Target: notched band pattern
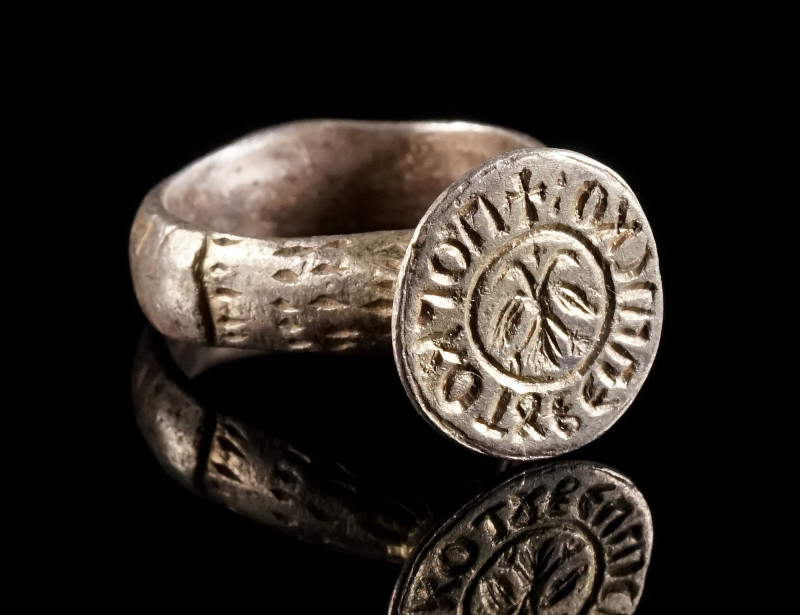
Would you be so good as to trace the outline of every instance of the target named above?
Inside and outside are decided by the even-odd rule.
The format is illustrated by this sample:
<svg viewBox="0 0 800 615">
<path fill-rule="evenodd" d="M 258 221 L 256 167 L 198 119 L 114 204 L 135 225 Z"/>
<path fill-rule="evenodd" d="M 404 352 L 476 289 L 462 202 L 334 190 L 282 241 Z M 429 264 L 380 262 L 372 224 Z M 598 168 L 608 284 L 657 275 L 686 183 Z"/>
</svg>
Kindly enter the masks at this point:
<svg viewBox="0 0 800 615">
<path fill-rule="evenodd" d="M 151 264 L 151 273 L 142 272 L 137 282 L 142 306 L 157 328 L 172 338 L 201 341 L 209 345 L 275 350 L 340 352 L 384 350 L 389 346 L 392 299 L 398 270 L 412 231 L 393 231 L 307 238 L 265 240 L 203 232 L 192 232 L 173 227 L 154 230 L 141 246 L 138 258 Z M 175 298 L 176 287 L 191 303 L 179 303 Z M 155 223 L 163 227 L 163 222 L 154 215 Z"/>
</svg>

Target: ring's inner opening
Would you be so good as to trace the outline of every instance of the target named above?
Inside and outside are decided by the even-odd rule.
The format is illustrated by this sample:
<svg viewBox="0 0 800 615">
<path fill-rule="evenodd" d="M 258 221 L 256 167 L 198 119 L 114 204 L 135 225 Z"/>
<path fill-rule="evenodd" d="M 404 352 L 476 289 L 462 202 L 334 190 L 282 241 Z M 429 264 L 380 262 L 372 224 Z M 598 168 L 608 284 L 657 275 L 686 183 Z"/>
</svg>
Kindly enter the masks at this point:
<svg viewBox="0 0 800 615">
<path fill-rule="evenodd" d="M 445 188 L 471 168 L 491 157 L 509 150 L 538 145 L 533 139 L 504 130 L 461 123 L 391 123 L 310 121 L 284 125 L 242 140 L 202 159 L 175 176 L 163 194 L 164 205 L 171 214 L 211 230 L 258 238 L 305 236 L 413 228 L 434 200 Z"/>
</svg>

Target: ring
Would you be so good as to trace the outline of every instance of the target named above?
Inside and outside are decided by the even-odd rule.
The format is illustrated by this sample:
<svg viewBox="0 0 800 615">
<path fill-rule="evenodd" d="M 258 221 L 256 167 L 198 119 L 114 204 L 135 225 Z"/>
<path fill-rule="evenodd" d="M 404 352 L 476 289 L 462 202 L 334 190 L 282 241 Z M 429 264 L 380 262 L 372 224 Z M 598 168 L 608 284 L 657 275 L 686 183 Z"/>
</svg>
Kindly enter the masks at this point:
<svg viewBox="0 0 800 615">
<path fill-rule="evenodd" d="M 569 452 L 599 437 L 622 415 L 640 389 L 653 362 L 662 330 L 663 304 L 657 252 L 652 232 L 634 193 L 620 177 L 602 164 L 574 152 L 546 148 L 530 137 L 500 128 L 462 123 L 394 123 L 312 121 L 287 124 L 256 133 L 206 156 L 155 187 L 145 198 L 134 221 L 129 245 L 135 293 L 148 319 L 166 336 L 215 346 L 298 351 L 365 352 L 393 349 L 398 371 L 411 400 L 426 419 L 457 442 L 482 453 L 514 459 L 538 459 Z"/>
</svg>

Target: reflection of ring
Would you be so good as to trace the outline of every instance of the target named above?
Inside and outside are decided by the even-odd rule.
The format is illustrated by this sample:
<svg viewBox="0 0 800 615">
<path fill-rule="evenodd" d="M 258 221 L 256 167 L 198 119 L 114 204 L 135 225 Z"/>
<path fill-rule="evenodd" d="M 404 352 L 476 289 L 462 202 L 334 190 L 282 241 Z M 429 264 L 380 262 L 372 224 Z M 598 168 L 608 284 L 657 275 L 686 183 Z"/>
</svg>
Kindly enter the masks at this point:
<svg viewBox="0 0 800 615">
<path fill-rule="evenodd" d="M 221 415 L 202 407 L 191 393 L 192 385 L 176 368 L 197 372 L 218 362 L 220 350 L 173 344 L 173 348 L 183 352 L 173 361 L 159 337 L 149 332 L 142 338 L 133 367 L 133 395 L 138 425 L 156 457 L 168 473 L 184 486 L 241 514 L 301 539 L 349 554 L 407 562 L 396 584 L 390 613 L 438 613 L 547 612 L 552 606 L 564 613 L 585 613 L 596 607 L 599 612 L 632 613 L 641 598 L 652 547 L 652 522 L 646 501 L 628 478 L 596 462 L 570 460 L 516 470 L 511 474 L 492 477 L 478 496 L 439 523 L 426 511 L 420 515 L 399 499 L 378 494 L 338 464 L 321 461 L 231 415 Z"/>
<path fill-rule="evenodd" d="M 363 557 L 402 561 L 430 522 L 429 511 L 416 497 L 394 498 L 378 492 L 339 464 L 320 460 L 234 416 L 218 414 L 201 404 L 192 392 L 191 381 L 180 373 L 191 360 L 195 374 L 218 361 L 212 349 L 182 347 L 184 360 L 175 363 L 158 335 L 150 332 L 141 339 L 133 367 L 133 397 L 137 423 L 149 447 L 167 473 L 184 487 L 251 519 L 312 543 Z"/>
<path fill-rule="evenodd" d="M 517 470 L 502 477 L 492 470 L 481 494 L 437 525 L 429 511 L 417 512 L 416 498 L 380 493 L 337 464 L 320 460 L 232 415 L 221 415 L 201 406 L 191 392 L 192 385 L 176 368 L 186 369 L 189 359 L 197 369 L 215 364 L 219 349 L 179 346 L 183 353 L 174 363 L 157 335 L 144 335 L 133 366 L 133 394 L 138 426 L 162 466 L 182 485 L 245 516 L 306 541 L 353 555 L 407 562 L 397 582 L 390 612 L 396 614 L 424 612 L 453 613 L 518 612 L 547 612 L 552 606 L 564 613 L 584 613 L 597 606 L 598 612 L 631 613 L 641 598 L 652 547 L 652 525 L 647 504 L 631 480 L 599 463 L 573 460 Z M 479 482 L 473 474 L 471 493 Z"/>
<path fill-rule="evenodd" d="M 426 418 L 458 442 L 484 453 L 519 459 L 548 457 L 576 449 L 602 434 L 624 412 L 643 383 L 655 355 L 661 331 L 662 303 L 657 253 L 650 228 L 631 189 L 611 169 L 575 153 L 545 149 L 529 137 L 497 128 L 462 124 L 327 122 L 292 123 L 256 134 L 200 160 L 153 189 L 140 208 L 131 233 L 131 265 L 137 296 L 150 321 L 168 336 L 212 345 L 300 351 L 370 351 L 393 346 L 399 372 L 411 399 Z M 390 230 L 414 225 L 435 195 L 469 167 L 480 163 L 436 198 L 414 231 Z"/>
<path fill-rule="evenodd" d="M 483 613 L 634 613 L 641 597 L 651 553 L 653 534 L 651 516 L 646 501 L 628 478 L 600 464 L 582 461 L 562 461 L 521 471 L 468 503 L 415 548 L 398 580 L 389 611 L 391 615 L 408 615 L 419 612 L 472 614 Z"/>
</svg>

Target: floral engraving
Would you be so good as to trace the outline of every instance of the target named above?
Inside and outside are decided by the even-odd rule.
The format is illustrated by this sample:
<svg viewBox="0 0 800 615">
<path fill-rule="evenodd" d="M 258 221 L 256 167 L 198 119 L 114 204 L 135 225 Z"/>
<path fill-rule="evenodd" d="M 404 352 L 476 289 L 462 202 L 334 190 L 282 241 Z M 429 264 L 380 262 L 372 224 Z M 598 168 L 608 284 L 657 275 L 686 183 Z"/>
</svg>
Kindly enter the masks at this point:
<svg viewBox="0 0 800 615">
<path fill-rule="evenodd" d="M 488 351 L 496 357 L 503 357 L 504 367 L 517 376 L 525 370 L 538 371 L 561 368 L 565 355 L 582 354 L 586 349 L 588 339 L 573 326 L 567 326 L 559 313 L 578 320 L 593 321 L 598 317 L 598 309 L 579 285 L 565 280 L 554 280 L 552 274 L 559 267 L 579 267 L 578 257 L 573 250 L 563 249 L 556 251 L 540 266 L 541 251 L 536 245 L 529 267 L 518 258 L 505 263 L 497 273 L 492 286 L 503 284 L 507 289 L 509 284 L 516 288 L 499 307 L 489 328 Z M 534 273 L 537 268 L 541 272 L 537 280 Z"/>
<path fill-rule="evenodd" d="M 554 615 L 558 613 L 577 613 L 590 596 L 595 571 L 592 550 L 583 537 L 564 528 L 541 532 L 536 532 L 502 550 L 493 562 L 479 578 L 467 598 L 469 602 L 464 612 L 472 615 Z"/>
</svg>

